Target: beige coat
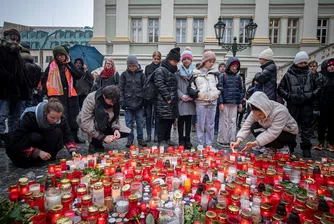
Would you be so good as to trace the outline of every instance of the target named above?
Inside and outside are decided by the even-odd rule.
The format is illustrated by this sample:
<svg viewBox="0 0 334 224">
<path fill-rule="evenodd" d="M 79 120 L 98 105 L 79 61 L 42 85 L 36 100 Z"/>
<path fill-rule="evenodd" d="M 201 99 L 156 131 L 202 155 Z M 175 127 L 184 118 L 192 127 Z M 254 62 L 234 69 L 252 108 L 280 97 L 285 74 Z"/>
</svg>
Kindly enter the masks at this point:
<svg viewBox="0 0 334 224">
<path fill-rule="evenodd" d="M 78 124 L 82 131 L 83 131 L 88 134 L 89 138 L 89 141 L 91 141 L 91 138 L 96 138 L 100 140 L 100 139 L 104 137 L 104 134 L 100 132 L 100 131 L 96 129 L 96 122 L 94 117 L 95 97 L 96 91 L 94 91 L 87 96 L 83 104 L 81 111 L 78 116 L 77 119 Z M 120 124 L 119 120 L 117 120 L 112 123 L 112 128 L 120 130 L 120 132 L 129 133 L 130 133 L 130 129 L 128 128 L 124 125 Z M 106 113 L 108 113 L 109 119 L 108 117 L 108 121 L 112 120 L 114 116 L 114 113 L 112 108 L 108 109 L 105 109 Z"/>
<path fill-rule="evenodd" d="M 253 114 L 253 112 L 250 113 L 238 134 L 237 135 L 237 139 L 241 141 L 245 140 L 251 132 L 251 125 L 257 121 L 266 130 L 257 136 L 256 141 L 258 146 L 264 146 L 270 143 L 276 139 L 280 135 L 282 131 L 285 131 L 294 134 L 298 134 L 299 131 L 297 122 L 295 120 L 290 114 L 288 110 L 285 106 L 281 104 L 271 100 L 262 92 L 255 92 L 247 102 L 249 104 L 251 104 L 258 108 L 265 114 L 266 118 L 262 120 L 258 120 Z"/>
</svg>

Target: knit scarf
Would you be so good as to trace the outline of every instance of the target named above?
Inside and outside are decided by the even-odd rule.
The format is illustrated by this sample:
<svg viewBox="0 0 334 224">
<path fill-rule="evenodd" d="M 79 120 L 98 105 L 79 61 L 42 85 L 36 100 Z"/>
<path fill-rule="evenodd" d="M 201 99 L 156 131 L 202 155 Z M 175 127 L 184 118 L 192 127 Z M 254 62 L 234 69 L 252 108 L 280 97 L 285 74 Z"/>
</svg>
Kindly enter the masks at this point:
<svg viewBox="0 0 334 224">
<path fill-rule="evenodd" d="M 192 75 L 192 73 L 195 67 L 193 64 L 190 64 L 189 68 L 188 69 L 182 64 L 179 70 L 180 72 L 180 76 L 187 79 L 191 79 L 190 78 Z"/>
<path fill-rule="evenodd" d="M 175 73 L 177 70 L 177 66 L 175 66 L 171 65 L 169 61 L 166 59 L 162 61 L 161 66 L 164 67 L 172 73 Z"/>
<path fill-rule="evenodd" d="M 111 68 L 104 68 L 101 74 L 101 77 L 104 78 L 108 78 L 113 76 L 115 72 L 115 69 Z"/>
<path fill-rule="evenodd" d="M 57 96 L 64 95 L 64 91 L 63 86 L 61 80 L 59 67 L 54 59 L 50 64 L 49 67 L 49 71 L 47 80 L 46 84 L 48 96 Z M 65 73 L 66 79 L 68 83 L 68 97 L 77 96 L 76 90 L 75 89 L 73 85 L 74 83 L 73 78 L 70 72 L 66 66 L 64 66 Z"/>
</svg>

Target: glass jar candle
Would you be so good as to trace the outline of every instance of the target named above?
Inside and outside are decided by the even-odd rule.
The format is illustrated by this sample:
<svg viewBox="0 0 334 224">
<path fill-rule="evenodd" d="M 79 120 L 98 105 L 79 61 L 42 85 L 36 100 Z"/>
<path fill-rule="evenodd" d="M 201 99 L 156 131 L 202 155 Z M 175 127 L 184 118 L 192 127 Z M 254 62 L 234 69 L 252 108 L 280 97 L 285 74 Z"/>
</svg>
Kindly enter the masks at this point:
<svg viewBox="0 0 334 224">
<path fill-rule="evenodd" d="M 122 196 L 126 198 L 128 198 L 131 194 L 131 188 L 129 184 L 125 184 L 122 188 Z"/>
<path fill-rule="evenodd" d="M 240 224 L 252 224 L 252 213 L 246 210 L 242 210 L 240 216 Z"/>
<path fill-rule="evenodd" d="M 66 194 L 62 195 L 61 199 L 61 203 L 63 207 L 63 211 L 66 212 L 64 211 L 68 211 L 72 209 L 72 195 L 70 194 Z"/>
<path fill-rule="evenodd" d="M 45 204 L 44 193 L 40 193 L 40 192 L 36 194 L 33 197 L 34 201 L 34 205 L 37 206 L 40 212 L 45 212 Z"/>
<path fill-rule="evenodd" d="M 128 212 L 129 202 L 126 198 L 120 197 L 119 196 L 116 200 L 116 209 L 117 213 L 124 214 Z"/>
<path fill-rule="evenodd" d="M 103 183 L 104 191 L 104 197 L 112 196 L 111 195 L 111 182 L 105 182 Z"/>
<path fill-rule="evenodd" d="M 28 183 L 21 183 L 20 186 L 20 198 L 21 200 L 25 198 L 24 197 L 25 193 L 29 191 Z"/>
<path fill-rule="evenodd" d="M 99 210 L 98 206 L 94 205 L 93 205 L 89 207 L 88 210 L 87 222 L 91 224 L 97 224 L 98 214 L 99 216 Z"/>
<path fill-rule="evenodd" d="M 99 181 L 99 178 L 96 176 L 92 176 L 94 177 L 91 177 L 89 181 L 89 185 L 93 185 Z"/>
<path fill-rule="evenodd" d="M 55 168 L 56 164 L 48 164 L 48 174 L 53 174 L 55 172 Z"/>
<path fill-rule="evenodd" d="M 136 194 L 139 199 L 142 198 L 142 192 L 143 186 L 142 188 L 142 183 L 140 182 L 134 181 L 136 182 L 132 182 L 130 186 L 131 194 Z"/>
<path fill-rule="evenodd" d="M 306 209 L 305 216 L 311 219 L 313 219 L 315 214 L 317 210 L 317 206 L 315 204 L 308 202 L 306 204 Z"/>
<path fill-rule="evenodd" d="M 304 223 L 305 217 L 305 209 L 306 211 L 305 207 L 301 206 L 295 206 L 295 208 L 294 208 L 297 212 L 299 216 L 300 222 L 303 223 Z"/>
<path fill-rule="evenodd" d="M 87 195 L 88 191 L 87 193 L 87 188 L 85 187 L 81 187 L 77 189 L 77 198 L 78 204 L 81 204 L 81 200 L 84 195 Z"/>
<path fill-rule="evenodd" d="M 161 200 L 166 201 L 169 199 L 168 186 L 167 184 L 162 184 L 161 186 L 160 184 L 161 192 L 160 190 L 160 195 L 159 195 Z"/>
<path fill-rule="evenodd" d="M 106 197 L 104 201 L 105 205 L 109 214 L 111 212 L 114 210 L 114 201 L 112 197 L 110 196 L 108 197 Z"/>
<path fill-rule="evenodd" d="M 45 205 L 47 210 L 49 210 L 53 207 L 57 205 L 61 205 L 61 195 L 60 190 L 55 188 L 52 188 L 46 191 L 45 200 Z"/>
<path fill-rule="evenodd" d="M 32 224 L 44 224 L 48 223 L 45 221 L 47 221 L 47 217 L 45 213 L 41 213 L 32 217 Z"/>
<path fill-rule="evenodd" d="M 221 203 L 217 203 L 215 211 L 217 214 L 217 215 L 222 214 L 226 214 L 226 204 Z"/>
<path fill-rule="evenodd" d="M 159 182 L 155 182 L 152 187 L 152 197 L 156 197 L 159 196 L 161 190 L 160 185 L 160 183 Z"/>
<path fill-rule="evenodd" d="M 103 205 L 104 205 L 104 188 L 102 182 L 98 182 L 94 184 L 94 187 L 92 196 L 93 200 L 93 204 L 99 207 Z"/>
<path fill-rule="evenodd" d="M 121 193 L 120 184 L 112 184 L 112 196 L 115 200 L 116 199 L 119 197 L 120 197 Z"/>
<path fill-rule="evenodd" d="M 81 219 L 85 221 L 86 221 L 88 214 L 88 208 L 93 205 L 92 199 L 91 195 L 87 195 L 89 194 L 82 196 L 81 205 Z"/>
<path fill-rule="evenodd" d="M 212 221 L 216 219 L 217 215 L 214 211 L 207 211 L 206 213 L 205 224 L 210 224 L 211 222 Z"/>
<path fill-rule="evenodd" d="M 239 207 L 241 206 L 240 197 L 240 196 L 236 194 L 232 194 L 234 195 L 231 195 L 231 203 L 229 204 L 234 205 L 236 206 Z"/>
<path fill-rule="evenodd" d="M 138 196 L 135 194 L 133 194 L 128 197 L 129 205 L 129 210 L 136 209 L 138 206 Z"/>
<path fill-rule="evenodd" d="M 262 220 L 264 224 L 270 224 L 272 223 L 271 218 L 273 214 L 272 213 L 272 207 L 271 205 L 266 203 L 262 203 L 260 207 L 261 211 Z"/>
<path fill-rule="evenodd" d="M 32 192 L 29 192 L 29 191 L 25 193 L 24 198 L 25 203 L 30 205 L 31 208 L 35 207 L 34 206 L 34 201 Z"/>
<path fill-rule="evenodd" d="M 188 179 L 184 180 L 185 193 L 188 194 L 191 192 L 191 179 Z"/>
<path fill-rule="evenodd" d="M 262 192 L 262 203 L 270 203 L 271 201 L 271 193 L 267 191 L 263 191 L 265 192 Z"/>
<path fill-rule="evenodd" d="M 17 200 L 19 197 L 19 189 L 18 185 L 12 185 L 8 187 L 9 197 L 10 201 L 17 201 Z"/>
<path fill-rule="evenodd" d="M 67 168 L 66 163 L 66 159 L 61 159 L 60 161 L 61 171 L 66 171 Z"/>
<path fill-rule="evenodd" d="M 50 211 L 49 210 L 50 216 L 51 224 L 56 224 L 56 221 L 63 216 L 63 206 L 61 205 L 56 205 L 52 207 Z"/>
</svg>

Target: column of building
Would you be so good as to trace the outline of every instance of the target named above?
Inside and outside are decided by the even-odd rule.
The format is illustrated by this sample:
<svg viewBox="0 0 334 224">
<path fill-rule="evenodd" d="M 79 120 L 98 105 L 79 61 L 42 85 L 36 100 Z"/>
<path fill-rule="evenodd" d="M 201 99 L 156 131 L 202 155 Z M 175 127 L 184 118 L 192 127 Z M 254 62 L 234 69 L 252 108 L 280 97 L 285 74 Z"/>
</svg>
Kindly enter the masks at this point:
<svg viewBox="0 0 334 224">
<path fill-rule="evenodd" d="M 160 33 L 158 45 L 158 49 L 163 55 L 167 55 L 167 54 L 171 48 L 175 47 L 175 43 L 176 43 L 174 36 L 174 0 L 164 0 L 162 1 L 161 2 L 161 19 L 160 23 L 161 24 L 161 29 L 159 29 Z"/>
<path fill-rule="evenodd" d="M 218 40 L 216 39 L 214 27 L 218 20 L 218 18 L 221 14 L 221 0 L 208 0 L 208 12 L 206 25 L 205 40 L 204 39 L 205 48 L 210 49 L 217 49 L 221 48 L 218 46 Z"/>
<path fill-rule="evenodd" d="M 113 45 L 113 55 L 127 55 L 130 53 L 130 49 L 129 28 L 129 0 L 116 0 L 116 35 L 112 41 Z"/>
<path fill-rule="evenodd" d="M 287 40 L 288 26 L 288 17 L 284 16 L 282 18 L 281 16 L 281 21 L 280 26 L 281 24 L 280 31 L 280 44 L 287 44 Z"/>
<path fill-rule="evenodd" d="M 93 32 L 93 36 L 89 44 L 93 46 L 103 54 L 105 55 L 107 51 L 106 32 L 106 0 L 101 0 L 97 1 L 94 1 L 94 21 Z"/>
</svg>

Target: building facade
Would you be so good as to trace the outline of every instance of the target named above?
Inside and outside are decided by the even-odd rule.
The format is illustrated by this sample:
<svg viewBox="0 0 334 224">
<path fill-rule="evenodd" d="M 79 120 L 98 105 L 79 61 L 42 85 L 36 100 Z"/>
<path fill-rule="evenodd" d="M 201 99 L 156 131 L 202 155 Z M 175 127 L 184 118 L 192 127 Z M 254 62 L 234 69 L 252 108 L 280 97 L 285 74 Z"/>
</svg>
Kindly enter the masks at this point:
<svg viewBox="0 0 334 224">
<path fill-rule="evenodd" d="M 251 80 L 256 72 L 260 71 L 258 60 L 259 53 L 270 46 L 273 50 L 275 55 L 275 61 L 280 67 L 292 61 L 296 53 L 301 50 L 311 53 L 334 42 L 334 0 L 94 0 L 94 32 L 90 44 L 94 46 L 103 54 L 114 59 L 118 70 L 126 70 L 126 57 L 130 54 L 136 54 L 142 67 L 150 63 L 152 52 L 158 49 L 165 57 L 171 48 L 178 46 L 182 50 L 187 46 L 191 46 L 194 56 L 194 63 L 199 62 L 204 49 L 209 48 L 217 54 L 217 63 L 226 61 L 232 54 L 219 46 L 215 36 L 214 25 L 221 15 L 226 25 L 224 42 L 229 43 L 233 41 L 233 37 L 237 37 L 237 43 L 248 43 L 245 33 L 244 28 L 248 23 L 250 18 L 254 18 L 258 26 L 255 38 L 252 42 L 252 46 L 236 54 L 241 61 L 241 66 L 247 77 L 247 83 Z"/>
<path fill-rule="evenodd" d="M 88 27 L 58 27 L 24 26 L 24 25 L 5 22 L 3 27 L 0 31 L 0 36 L 4 30 L 11 29 L 13 28 L 19 30 L 21 35 L 21 42 L 25 42 L 30 45 L 31 50 L 30 51 L 36 62 L 41 66 L 43 70 L 46 69 L 49 63 L 53 57 L 52 49 L 56 46 L 61 45 L 66 45 L 70 47 L 76 44 L 87 45 L 93 36 L 93 32 L 92 28 Z"/>
</svg>

